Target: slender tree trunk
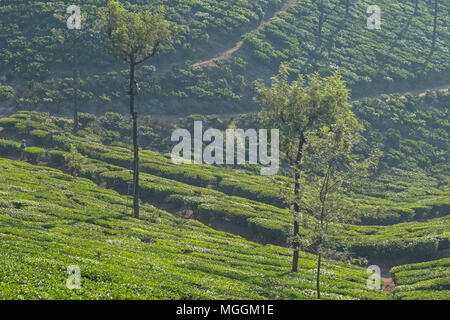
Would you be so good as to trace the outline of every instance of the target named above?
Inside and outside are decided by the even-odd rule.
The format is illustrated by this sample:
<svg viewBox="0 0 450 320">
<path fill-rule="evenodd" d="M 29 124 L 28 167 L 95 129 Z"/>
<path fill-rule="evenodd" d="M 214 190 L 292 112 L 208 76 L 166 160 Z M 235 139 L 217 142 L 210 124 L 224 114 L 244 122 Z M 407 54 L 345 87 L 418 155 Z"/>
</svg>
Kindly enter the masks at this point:
<svg viewBox="0 0 450 320">
<path fill-rule="evenodd" d="M 134 157 L 134 174 L 133 195 L 134 193 L 133 208 L 134 216 L 135 218 L 139 218 L 139 152 L 138 154 L 139 150 L 137 143 L 137 116 L 138 118 L 137 112 L 134 112 L 133 117 L 133 135 Z"/>
<path fill-rule="evenodd" d="M 132 86 L 134 82 L 135 78 L 135 66 L 134 59 L 132 59 L 132 60 L 130 63 L 130 77 L 129 90 L 130 98 L 130 113 L 133 117 L 134 111 L 134 96 L 132 92 Z"/>
<path fill-rule="evenodd" d="M 318 9 L 319 13 L 318 29 L 317 34 L 316 46 L 318 49 L 320 45 L 321 45 L 323 25 L 325 18 L 325 14 L 324 9 L 323 0 L 319 0 L 317 4 Z"/>
<path fill-rule="evenodd" d="M 78 65 L 78 58 L 76 50 L 77 46 L 77 43 L 76 30 L 73 30 L 74 34 L 73 43 L 72 53 L 73 57 L 73 104 L 74 102 L 73 111 L 73 119 L 74 123 L 73 132 L 77 133 L 79 128 L 78 115 L 78 108 L 79 110 L 78 101 L 78 90 L 79 86 Z"/>
<path fill-rule="evenodd" d="M 318 260 L 317 273 L 316 282 L 317 294 L 317 298 L 320 299 L 320 275 L 321 265 L 322 251 L 324 243 L 324 225 L 326 213 L 326 203 L 329 190 L 329 183 L 332 173 L 332 163 L 330 163 L 327 170 L 325 179 L 322 186 L 320 193 L 321 210 L 320 215 L 320 231 L 318 247 Z"/>
<path fill-rule="evenodd" d="M 137 140 L 137 121 L 138 115 L 134 108 L 134 94 L 131 88 L 134 83 L 135 73 L 135 64 L 134 59 L 131 59 L 130 66 L 130 83 L 129 87 L 130 91 L 130 112 L 132 116 L 133 122 L 133 149 L 134 153 L 133 170 L 133 213 L 135 218 L 139 218 L 139 152 Z"/>
<path fill-rule="evenodd" d="M 434 2 L 434 20 L 433 31 L 432 48 L 433 50 L 435 47 L 435 46 L 437 35 L 437 24 L 438 6 L 438 1 L 436 0 Z"/>
<path fill-rule="evenodd" d="M 298 199 L 299 189 L 299 173 L 297 172 L 295 173 L 294 192 L 294 211 L 297 216 L 299 213 L 299 207 L 297 203 Z M 296 239 L 295 238 L 294 245 L 293 257 L 292 266 L 292 272 L 297 272 L 298 270 L 299 250 L 299 246 Z M 294 219 L 294 225 L 293 236 L 297 238 L 299 231 L 299 224 L 297 220 L 298 219 Z"/>
<path fill-rule="evenodd" d="M 78 93 L 79 81 L 78 72 L 79 71 L 75 70 L 73 75 L 74 79 L 74 108 L 73 112 L 74 126 L 74 133 L 77 133 L 79 129 L 78 114 L 79 109 L 78 98 Z"/>
<path fill-rule="evenodd" d="M 326 203 L 322 202 L 321 212 L 320 221 L 320 238 L 318 246 L 318 254 L 317 273 L 316 282 L 317 298 L 320 299 L 320 279 L 321 261 L 322 255 L 323 237 L 322 232 L 323 234 L 323 230 L 325 211 L 325 204 Z"/>
<path fill-rule="evenodd" d="M 298 204 L 300 188 L 300 164 L 302 156 L 303 148 L 305 141 L 304 131 L 301 131 L 300 133 L 298 151 L 297 151 L 295 179 L 294 184 L 294 211 L 297 216 L 301 212 Z M 294 247 L 292 267 L 292 272 L 297 272 L 298 270 L 299 250 L 299 246 L 296 240 L 294 242 Z M 293 235 L 296 239 L 299 233 L 299 225 L 297 220 L 295 217 L 294 222 L 294 226 Z"/>
<path fill-rule="evenodd" d="M 345 15 L 348 16 L 349 14 L 349 10 L 350 2 L 349 4 L 350 0 L 346 0 L 345 11 Z"/>
<path fill-rule="evenodd" d="M 321 250 L 319 247 L 318 258 L 318 264 L 317 271 L 316 282 L 317 298 L 320 299 L 320 279 L 321 261 L 322 253 L 321 255 Z"/>
</svg>

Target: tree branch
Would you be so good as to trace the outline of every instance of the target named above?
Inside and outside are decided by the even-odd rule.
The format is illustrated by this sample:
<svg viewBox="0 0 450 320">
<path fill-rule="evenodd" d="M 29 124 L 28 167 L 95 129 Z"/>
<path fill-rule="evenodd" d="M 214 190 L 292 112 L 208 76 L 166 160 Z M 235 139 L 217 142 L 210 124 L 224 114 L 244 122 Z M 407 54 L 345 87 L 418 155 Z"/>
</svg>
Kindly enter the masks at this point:
<svg viewBox="0 0 450 320">
<path fill-rule="evenodd" d="M 155 44 L 151 53 L 145 57 L 141 59 L 136 61 L 135 63 L 136 65 L 141 63 L 154 56 L 156 53 L 158 49 L 161 42 L 161 41 L 157 40 Z"/>
</svg>

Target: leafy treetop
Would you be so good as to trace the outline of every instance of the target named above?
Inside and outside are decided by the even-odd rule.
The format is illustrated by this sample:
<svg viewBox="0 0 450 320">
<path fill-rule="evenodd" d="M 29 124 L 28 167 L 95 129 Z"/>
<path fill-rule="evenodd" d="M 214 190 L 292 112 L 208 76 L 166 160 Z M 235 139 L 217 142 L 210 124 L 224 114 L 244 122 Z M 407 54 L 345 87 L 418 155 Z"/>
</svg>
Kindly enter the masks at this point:
<svg viewBox="0 0 450 320">
<path fill-rule="evenodd" d="M 164 19 L 164 8 L 160 7 L 154 14 L 148 11 L 131 12 L 124 8 L 120 2 L 112 0 L 108 2 L 107 7 L 100 11 L 100 21 L 99 25 L 107 34 L 110 45 L 110 49 L 113 55 L 129 63 L 138 64 L 155 55 L 159 47 L 165 42 L 171 44 L 173 40 L 173 36 L 177 30 L 177 26 L 172 26 L 168 21 Z"/>
</svg>

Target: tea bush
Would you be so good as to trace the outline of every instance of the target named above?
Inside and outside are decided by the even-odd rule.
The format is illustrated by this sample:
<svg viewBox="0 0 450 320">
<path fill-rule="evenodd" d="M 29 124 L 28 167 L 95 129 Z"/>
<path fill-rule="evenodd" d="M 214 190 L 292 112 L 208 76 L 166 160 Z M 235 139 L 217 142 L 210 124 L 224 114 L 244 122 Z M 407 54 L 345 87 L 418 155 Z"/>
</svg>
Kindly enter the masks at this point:
<svg viewBox="0 0 450 320">
<path fill-rule="evenodd" d="M 24 154 L 29 158 L 31 162 L 36 163 L 40 160 L 42 160 L 46 155 L 46 150 L 42 148 L 38 147 L 28 147 L 24 149 Z"/>
</svg>

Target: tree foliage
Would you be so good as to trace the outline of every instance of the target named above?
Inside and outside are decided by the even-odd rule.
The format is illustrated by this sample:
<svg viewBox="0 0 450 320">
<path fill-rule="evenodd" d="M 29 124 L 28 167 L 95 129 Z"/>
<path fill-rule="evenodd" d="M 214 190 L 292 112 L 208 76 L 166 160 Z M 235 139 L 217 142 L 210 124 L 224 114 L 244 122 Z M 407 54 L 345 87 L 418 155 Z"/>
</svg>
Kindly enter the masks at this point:
<svg viewBox="0 0 450 320">
<path fill-rule="evenodd" d="M 350 150 L 351 134 L 359 130 L 361 126 L 350 108 L 349 100 L 349 92 L 340 75 L 336 73 L 328 77 L 322 78 L 317 74 L 309 75 L 307 83 L 301 75 L 290 85 L 289 80 L 289 72 L 286 64 L 281 64 L 278 75 L 272 78 L 272 87 L 267 89 L 262 81 L 257 81 L 255 99 L 263 108 L 260 115 L 263 124 L 271 128 L 278 128 L 280 132 L 280 146 L 294 174 L 293 186 L 294 200 L 293 206 L 294 218 L 293 239 L 292 244 L 294 249 L 292 271 L 296 272 L 298 268 L 298 254 L 300 242 L 299 237 L 299 225 L 298 221 L 301 211 L 298 201 L 301 189 L 300 182 L 304 149 L 309 139 L 323 133 L 326 128 L 331 131 L 337 150 Z"/>
<path fill-rule="evenodd" d="M 108 37 L 112 54 L 118 58 L 130 63 L 140 64 L 155 54 L 158 49 L 164 42 L 171 44 L 176 28 L 164 19 L 164 8 L 160 7 L 157 12 L 153 13 L 147 11 L 131 12 L 125 9 L 121 3 L 117 1 L 109 1 L 107 7 L 100 11 L 100 22 L 99 26 L 105 31 Z"/>
<path fill-rule="evenodd" d="M 320 128 L 325 125 L 331 125 L 337 123 L 339 117 L 346 123 L 340 130 L 355 130 L 361 127 L 350 108 L 349 99 L 349 91 L 340 75 L 336 73 L 331 76 L 322 78 L 317 73 L 308 76 L 306 81 L 301 74 L 294 82 L 289 83 L 289 70 L 286 64 L 281 64 L 279 74 L 272 78 L 272 86 L 267 89 L 262 81 L 256 81 L 256 94 L 255 99 L 263 108 L 260 114 L 263 126 L 280 129 L 280 145 L 290 164 L 294 164 L 297 158 L 299 142 L 301 132 L 305 133 Z"/>
</svg>

